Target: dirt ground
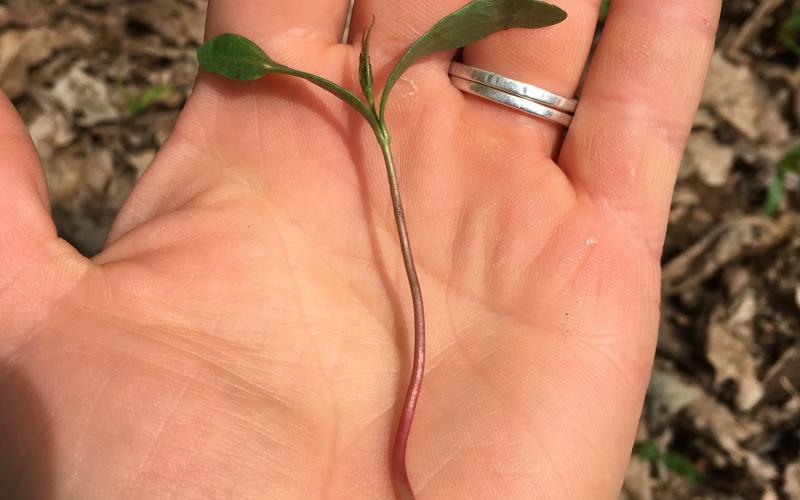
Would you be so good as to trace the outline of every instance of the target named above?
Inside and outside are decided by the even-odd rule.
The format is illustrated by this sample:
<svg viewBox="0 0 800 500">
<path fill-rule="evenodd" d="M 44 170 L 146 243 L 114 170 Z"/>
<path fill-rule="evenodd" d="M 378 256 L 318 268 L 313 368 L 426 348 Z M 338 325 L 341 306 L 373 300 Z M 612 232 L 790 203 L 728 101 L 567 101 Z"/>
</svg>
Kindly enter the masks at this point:
<svg viewBox="0 0 800 500">
<path fill-rule="evenodd" d="M 800 0 L 728 0 L 725 5 L 716 54 L 702 107 L 698 114 L 676 190 L 664 258 L 664 305 L 656 366 L 622 498 L 633 500 L 664 499 L 800 499 L 800 195 L 800 179 L 796 162 L 780 161 L 800 143 Z M 15 102 L 30 128 L 47 172 L 55 217 L 61 235 L 87 254 L 98 252 L 118 208 L 173 126 L 197 70 L 195 50 L 202 38 L 205 0 L 139 0 L 133 3 L 110 0 L 0 0 L 0 86 Z M 768 198 L 772 200 L 771 217 L 764 214 Z"/>
</svg>

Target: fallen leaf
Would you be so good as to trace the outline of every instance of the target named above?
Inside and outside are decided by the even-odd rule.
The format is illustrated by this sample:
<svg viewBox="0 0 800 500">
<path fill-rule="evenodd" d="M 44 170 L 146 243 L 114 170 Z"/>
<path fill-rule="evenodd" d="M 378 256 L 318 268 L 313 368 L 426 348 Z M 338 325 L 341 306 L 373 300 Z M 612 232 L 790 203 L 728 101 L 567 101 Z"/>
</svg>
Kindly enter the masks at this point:
<svg viewBox="0 0 800 500">
<path fill-rule="evenodd" d="M 780 401 L 794 394 L 800 393 L 800 344 L 796 344 L 781 355 L 778 361 L 770 368 L 765 377 L 764 382 L 767 397 L 769 401 Z"/>
<path fill-rule="evenodd" d="M 784 472 L 784 484 L 783 489 L 789 500 L 800 500 L 800 459 L 787 466 Z"/>
<path fill-rule="evenodd" d="M 700 388 L 675 374 L 654 367 L 647 393 L 646 408 L 647 421 L 650 426 L 656 428 L 661 426 L 675 415 L 705 394 Z"/>
<path fill-rule="evenodd" d="M 703 96 L 703 102 L 750 140 L 757 140 L 759 135 L 758 119 L 762 104 L 767 99 L 760 84 L 747 66 L 731 64 L 718 52 L 713 56 L 708 78 Z"/>
<path fill-rule="evenodd" d="M 673 295 L 692 289 L 715 274 L 722 268 L 739 257 L 756 254 L 771 249 L 796 231 L 800 225 L 800 215 L 788 214 L 776 221 L 763 217 L 744 217 L 730 220 L 719 226 L 691 247 L 665 265 L 662 276 L 665 295 Z"/>
<path fill-rule="evenodd" d="M 90 126 L 105 122 L 117 120 L 121 113 L 112 103 L 106 84 L 100 80 L 89 75 L 84 71 L 85 64 L 79 63 L 72 67 L 68 74 L 61 78 L 55 85 L 52 91 L 52 95 L 72 116 L 76 123 L 82 126 Z"/>
<path fill-rule="evenodd" d="M 757 309 L 757 302 L 754 289 L 748 287 L 737 297 L 733 306 L 729 308 L 719 304 L 711 315 L 707 331 L 706 354 L 715 371 L 715 383 L 719 385 L 729 380 L 735 381 L 737 385 L 736 405 L 740 410 L 749 411 L 761 400 L 764 391 L 758 380 L 752 351 L 753 347 L 753 323 Z"/>
<path fill-rule="evenodd" d="M 697 174 L 700 179 L 707 185 L 713 187 L 720 187 L 725 186 L 734 163 L 735 153 L 732 147 L 718 143 L 711 132 L 697 132 L 690 135 L 685 157 L 683 170 L 688 170 Z M 682 175 L 687 174 L 682 171 Z"/>
<path fill-rule="evenodd" d="M 761 425 L 751 422 L 746 423 L 741 421 L 724 405 L 720 403 L 710 396 L 704 394 L 695 400 L 687 407 L 687 411 L 697 430 L 707 434 L 728 454 L 735 464 L 742 466 L 747 464 L 748 453 L 740 444 L 761 431 Z"/>
<path fill-rule="evenodd" d="M 0 86 L 9 97 L 13 99 L 23 94 L 28 89 L 28 81 L 29 69 L 47 59 L 61 44 L 57 32 L 44 28 L 38 28 L 25 31 L 10 30 L 0 34 Z"/>
<path fill-rule="evenodd" d="M 179 2 L 166 2 L 159 0 L 141 0 L 131 4 L 129 19 L 150 27 L 168 41 L 179 46 L 183 46 L 192 43 L 198 44 L 202 42 L 205 14 L 203 10 L 187 8 Z"/>
</svg>

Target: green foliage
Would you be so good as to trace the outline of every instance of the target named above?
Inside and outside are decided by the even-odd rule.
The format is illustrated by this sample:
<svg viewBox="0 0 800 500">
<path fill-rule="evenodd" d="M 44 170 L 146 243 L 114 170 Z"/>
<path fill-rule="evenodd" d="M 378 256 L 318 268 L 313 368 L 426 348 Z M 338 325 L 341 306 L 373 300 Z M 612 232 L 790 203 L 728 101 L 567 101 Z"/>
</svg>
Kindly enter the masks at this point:
<svg viewBox="0 0 800 500">
<path fill-rule="evenodd" d="M 661 453 L 655 443 L 648 441 L 637 445 L 635 449 L 635 453 L 640 459 L 651 462 L 662 464 L 670 470 L 688 479 L 694 483 L 698 483 L 702 480 L 699 472 L 689 458 L 681 454 L 669 452 Z"/>
<path fill-rule="evenodd" d="M 228 33 L 219 36 L 199 47 L 198 52 L 198 57 L 200 64 L 205 70 L 222 75 L 230 79 L 241 81 L 256 80 L 261 78 L 281 65 L 269 58 L 257 44 L 242 36 Z"/>
<path fill-rule="evenodd" d="M 350 91 L 337 84 L 319 76 L 290 68 L 273 60 L 251 40 L 239 35 L 228 33 L 219 36 L 203 44 L 198 50 L 198 59 L 203 69 L 237 81 L 257 80 L 270 73 L 279 73 L 302 78 L 332 93 L 349 104 L 366 118 L 380 137 L 385 129 L 383 125 L 385 108 L 391 90 L 403 73 L 419 59 L 436 52 L 461 48 L 496 32 L 512 28 L 536 28 L 554 25 L 566 19 L 567 14 L 556 6 L 537 0 L 474 0 L 462 8 L 442 19 L 413 43 L 390 74 L 382 95 L 379 114 L 375 112 L 372 69 L 369 59 L 369 36 L 371 28 L 364 35 L 359 72 L 359 80 L 367 102 L 363 101 Z"/>
<path fill-rule="evenodd" d="M 800 145 L 789 152 L 777 165 L 777 171 L 768 191 L 766 200 L 763 209 L 764 213 L 769 216 L 775 216 L 778 212 L 785 195 L 785 177 L 788 172 L 800 172 Z"/>
<path fill-rule="evenodd" d="M 434 53 L 464 47 L 496 32 L 514 28 L 540 28 L 557 24 L 566 19 L 567 15 L 563 10 L 553 5 L 535 0 L 475 0 L 441 20 L 414 42 L 401 59 L 389 76 L 383 92 L 380 117 L 383 119 L 388 96 L 401 75 L 419 59 Z"/>
<path fill-rule="evenodd" d="M 253 42 L 246 38 L 235 34 L 225 33 L 200 46 L 198 50 L 198 59 L 201 67 L 205 70 L 238 81 L 256 80 L 270 73 L 286 74 L 304 79 L 335 95 L 350 105 L 365 117 L 375 127 L 377 123 L 372 112 L 355 94 L 337 84 L 317 75 L 297 70 L 281 64 L 274 61 Z"/>
<path fill-rule="evenodd" d="M 800 58 L 800 44 L 798 41 L 798 37 L 800 34 L 800 12 L 794 14 L 782 24 L 778 35 L 780 40 L 787 48 L 795 53 Z"/>
<path fill-rule="evenodd" d="M 174 88 L 170 85 L 163 84 L 159 85 L 154 85 L 148 88 L 140 95 L 136 97 L 130 95 L 126 95 L 126 105 L 129 116 L 136 116 L 155 103 L 174 92 Z"/>
</svg>

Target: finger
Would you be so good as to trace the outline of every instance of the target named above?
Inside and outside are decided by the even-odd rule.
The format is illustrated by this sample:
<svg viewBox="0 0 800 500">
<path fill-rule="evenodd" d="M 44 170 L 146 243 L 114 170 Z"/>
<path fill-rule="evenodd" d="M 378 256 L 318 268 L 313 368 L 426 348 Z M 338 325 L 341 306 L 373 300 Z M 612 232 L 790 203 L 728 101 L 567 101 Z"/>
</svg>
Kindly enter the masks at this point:
<svg viewBox="0 0 800 500">
<path fill-rule="evenodd" d="M 522 29 L 499 32 L 466 48 L 464 52 L 464 63 L 528 83 L 566 97 L 573 97 L 579 84 L 591 46 L 599 13 L 600 0 L 551 0 L 568 13 L 567 19 L 558 25 L 543 29 L 527 30 Z M 510 119 L 524 124 L 524 133 L 530 136 L 533 147 L 549 153 L 563 134 L 564 128 L 554 123 L 519 114 L 509 116 L 508 109 L 495 106 L 487 106 L 485 101 L 478 98 L 467 98 L 492 114 L 487 119 L 506 122 Z"/>
<path fill-rule="evenodd" d="M 582 99 L 562 150 L 560 163 L 580 193 L 585 193 L 595 203 L 613 207 L 630 223 L 635 225 L 655 248 L 661 248 L 672 189 L 695 111 L 698 106 L 714 43 L 722 0 L 614 0 L 582 93 Z"/>
<path fill-rule="evenodd" d="M 260 43 L 266 44 L 269 40 L 292 38 L 293 43 L 307 43 L 334 44 L 340 42 L 349 5 L 348 0 L 209 0 L 206 36 L 211 38 L 225 32 L 232 32 L 249 37 Z"/>
<path fill-rule="evenodd" d="M 10 101 L 0 92 L 0 191 L 0 250 L 0 273 L 9 271 L 10 264 L 20 259 L 24 250 L 35 244 L 41 244 L 43 239 L 49 236 L 55 237 L 55 229 L 49 213 L 49 200 L 44 176 L 36 152 L 25 127 Z"/>
<path fill-rule="evenodd" d="M 82 262 L 74 250 L 56 236 L 56 230 L 49 213 L 49 203 L 45 180 L 35 149 L 24 126 L 9 100 L 0 91 L 0 319 L 0 360 L 24 343 L 35 324 L 50 307 L 52 299 L 74 283 L 80 266 L 70 264 Z"/>
</svg>

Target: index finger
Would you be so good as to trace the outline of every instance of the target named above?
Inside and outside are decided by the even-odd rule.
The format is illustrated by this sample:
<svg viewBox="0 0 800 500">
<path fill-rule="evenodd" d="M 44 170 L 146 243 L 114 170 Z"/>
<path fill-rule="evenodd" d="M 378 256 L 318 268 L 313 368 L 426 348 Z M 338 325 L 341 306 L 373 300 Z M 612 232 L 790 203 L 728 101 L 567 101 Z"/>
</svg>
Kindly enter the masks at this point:
<svg viewBox="0 0 800 500">
<path fill-rule="evenodd" d="M 612 0 L 609 16 L 586 80 L 578 109 L 562 150 L 560 163 L 579 193 L 585 194 L 595 203 L 599 201 L 615 210 L 636 227 L 657 248 L 661 247 L 673 187 L 694 115 L 699 104 L 714 44 L 721 8 L 721 0 Z"/>
<path fill-rule="evenodd" d="M 271 0 L 210 0 L 208 4 L 207 37 L 211 38 L 224 32 L 238 33 L 252 38 L 259 43 L 264 43 L 272 39 L 288 36 L 298 42 L 317 42 L 330 45 L 340 42 L 349 6 L 348 0 L 297 0 L 293 1 Z"/>
</svg>

